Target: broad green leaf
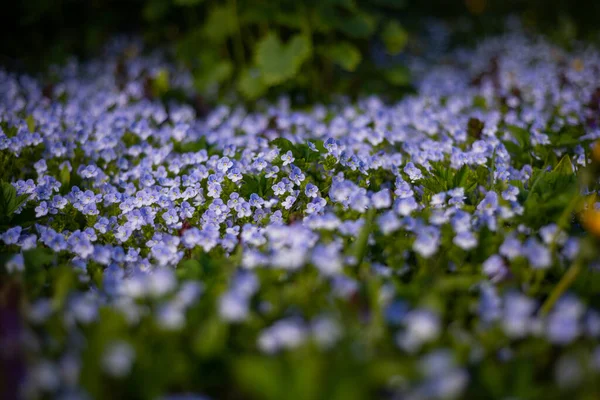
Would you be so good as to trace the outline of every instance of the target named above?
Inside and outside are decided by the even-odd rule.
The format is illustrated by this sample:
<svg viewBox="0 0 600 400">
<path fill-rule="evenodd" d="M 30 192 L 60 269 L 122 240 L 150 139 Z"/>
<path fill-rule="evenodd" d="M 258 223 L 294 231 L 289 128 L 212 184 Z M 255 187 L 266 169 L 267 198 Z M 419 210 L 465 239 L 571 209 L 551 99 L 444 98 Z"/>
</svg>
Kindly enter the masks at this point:
<svg viewBox="0 0 600 400">
<path fill-rule="evenodd" d="M 182 6 L 187 7 L 195 6 L 203 2 L 205 0 L 173 0 L 174 4 L 178 6 Z"/>
<path fill-rule="evenodd" d="M 169 81 L 169 72 L 165 69 L 161 69 L 152 80 L 152 88 L 155 95 L 159 97 L 166 93 L 169 89 L 170 84 Z"/>
<path fill-rule="evenodd" d="M 70 172 L 67 166 L 63 166 L 63 167 L 60 172 L 59 178 L 62 185 L 62 186 L 67 187 L 69 186 L 71 173 Z"/>
<path fill-rule="evenodd" d="M 164 17 L 169 10 L 170 6 L 170 2 L 162 0 L 153 0 L 146 2 L 142 12 L 145 20 L 153 22 L 153 21 L 157 21 Z"/>
<path fill-rule="evenodd" d="M 281 83 L 295 76 L 303 63 L 309 58 L 312 52 L 311 44 L 309 39 L 301 34 L 298 34 L 291 38 L 287 43 L 283 44 L 276 33 L 270 32 L 256 45 L 256 63 L 262 74 L 262 81 L 268 86 L 273 86 Z"/>
<path fill-rule="evenodd" d="M 282 374 L 280 366 L 275 359 L 258 357 L 245 357 L 237 359 L 235 366 L 235 372 L 236 380 L 240 387 L 247 392 L 264 399 L 281 399 L 283 394 L 282 381 Z"/>
<path fill-rule="evenodd" d="M 361 61 L 362 57 L 360 52 L 358 48 L 352 44 L 348 42 L 341 42 L 334 45 L 330 46 L 325 49 L 325 56 L 328 57 L 336 64 L 348 71 L 354 71 Z"/>
<path fill-rule="evenodd" d="M 400 65 L 393 67 L 384 71 L 384 75 L 387 81 L 392 84 L 398 86 L 407 86 L 410 82 L 410 74 L 408 69 L 403 66 Z"/>
<path fill-rule="evenodd" d="M 240 73 L 237 83 L 237 88 L 240 92 L 245 98 L 250 100 L 258 98 L 266 92 L 267 86 L 262 82 L 260 71 L 252 69 L 246 69 Z"/>
<path fill-rule="evenodd" d="M 393 55 L 400 53 L 405 47 L 408 41 L 408 34 L 397 21 L 390 21 L 385 27 L 382 32 L 382 38 L 384 42 L 386 48 L 389 53 Z"/>
<path fill-rule="evenodd" d="M 200 89 L 205 89 L 212 85 L 218 84 L 223 82 L 230 78 L 233 72 L 233 64 L 228 60 L 223 60 L 217 63 L 205 65 L 196 76 L 195 82 Z"/>
<path fill-rule="evenodd" d="M 34 115 L 28 115 L 26 119 L 27 126 L 30 132 L 32 132 L 35 130 L 36 124 L 35 120 L 33 116 Z"/>
<path fill-rule="evenodd" d="M 337 25 L 337 29 L 350 37 L 357 38 L 365 38 L 370 36 L 375 30 L 377 23 L 376 19 L 371 15 L 364 13 L 359 13 L 346 18 L 341 18 Z"/>
<path fill-rule="evenodd" d="M 34 273 L 42 267 L 50 263 L 54 260 L 54 253 L 50 249 L 44 248 L 34 248 L 23 252 L 24 261 L 26 269 Z"/>
<path fill-rule="evenodd" d="M 226 5 L 218 5 L 212 8 L 210 11 L 204 26 L 204 35 L 209 39 L 216 42 L 221 42 L 236 32 L 237 28 L 237 18 L 235 13 L 235 9 L 228 4 Z"/>
<path fill-rule="evenodd" d="M 201 326 L 196 335 L 193 342 L 193 350 L 198 356 L 205 357 L 210 357 L 218 354 L 226 345 L 228 333 L 228 326 L 218 318 L 215 317 L 208 320 Z"/>
</svg>

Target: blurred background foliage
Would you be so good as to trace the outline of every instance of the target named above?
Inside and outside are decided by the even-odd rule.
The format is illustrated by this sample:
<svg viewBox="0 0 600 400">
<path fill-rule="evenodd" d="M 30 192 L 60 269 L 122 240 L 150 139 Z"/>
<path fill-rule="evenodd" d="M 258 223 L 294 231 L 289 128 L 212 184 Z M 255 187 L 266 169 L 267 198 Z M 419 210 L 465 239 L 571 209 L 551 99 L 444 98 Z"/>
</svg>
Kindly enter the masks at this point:
<svg viewBox="0 0 600 400">
<path fill-rule="evenodd" d="M 99 48 L 114 36 L 123 34 L 141 36 L 151 46 L 167 46 L 174 49 L 173 55 L 193 71 L 196 87 L 208 102 L 214 102 L 231 96 L 248 100 L 281 93 L 298 94 L 309 101 L 326 100 L 331 94 L 342 93 L 352 96 L 367 92 L 404 93 L 407 89 L 409 76 L 401 61 L 401 54 L 410 41 L 411 33 L 421 30 L 431 16 L 450 22 L 468 23 L 473 33 L 462 41 L 468 41 L 479 35 L 499 33 L 506 15 L 520 15 L 525 24 L 569 44 L 575 37 L 588 39 L 597 34 L 597 18 L 600 14 L 600 3 L 575 0 L 312 0 L 57 0 L 29 0 L 6 4 L 3 39 L 0 45 L 0 64 L 10 69 L 36 72 L 45 69 L 49 64 L 62 62 L 71 55 L 85 58 L 97 54 Z"/>
</svg>

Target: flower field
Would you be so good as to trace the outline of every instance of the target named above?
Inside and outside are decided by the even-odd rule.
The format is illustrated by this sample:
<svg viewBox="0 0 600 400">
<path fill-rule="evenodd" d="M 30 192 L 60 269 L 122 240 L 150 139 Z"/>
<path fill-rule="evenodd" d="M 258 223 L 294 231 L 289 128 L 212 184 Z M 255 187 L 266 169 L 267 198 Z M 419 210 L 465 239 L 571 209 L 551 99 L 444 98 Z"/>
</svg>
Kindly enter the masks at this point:
<svg viewBox="0 0 600 400">
<path fill-rule="evenodd" d="M 167 62 L 162 53 L 146 53 L 137 42 L 115 41 L 99 59 L 50 69 L 51 83 L 0 70 L 0 260 L 0 384 L 7 395 L 32 399 L 467 399 L 595 399 L 600 397 L 600 204 L 597 200 L 600 167 L 600 51 L 580 44 L 568 51 L 544 39 L 519 33 L 486 39 L 473 49 L 452 50 L 443 55 L 407 56 L 415 91 L 394 103 L 372 95 L 355 101 L 344 98 L 303 108 L 293 107 L 289 98 L 254 103 L 251 108 L 228 104 L 205 111 L 194 105 L 193 78 L 187 70 Z"/>
</svg>

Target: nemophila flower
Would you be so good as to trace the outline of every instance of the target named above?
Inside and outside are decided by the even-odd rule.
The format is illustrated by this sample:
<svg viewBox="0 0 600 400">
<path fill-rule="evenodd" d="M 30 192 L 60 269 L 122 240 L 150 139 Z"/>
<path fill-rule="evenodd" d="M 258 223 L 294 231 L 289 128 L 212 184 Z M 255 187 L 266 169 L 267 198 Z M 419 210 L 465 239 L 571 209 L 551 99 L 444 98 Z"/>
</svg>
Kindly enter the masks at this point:
<svg viewBox="0 0 600 400">
<path fill-rule="evenodd" d="M 318 196 L 318 194 L 319 190 L 317 186 L 313 185 L 312 183 L 308 183 L 305 188 L 305 195 L 310 198 L 314 198 Z"/>
<path fill-rule="evenodd" d="M 183 253 L 178 252 L 176 247 L 169 245 L 165 243 L 158 243 L 151 247 L 151 253 L 153 257 L 156 261 L 159 266 L 165 266 L 177 263 L 181 257 Z"/>
<path fill-rule="evenodd" d="M 175 289 L 177 283 L 175 275 L 171 269 L 164 268 L 160 268 L 153 271 L 146 278 L 147 292 L 151 295 L 157 297 L 161 297 L 169 293 Z"/>
<path fill-rule="evenodd" d="M 388 189 L 383 189 L 378 192 L 374 193 L 371 197 L 371 201 L 374 207 L 378 209 L 388 208 L 391 206 L 392 202 L 391 196 Z"/>
<path fill-rule="evenodd" d="M 488 283 L 483 283 L 480 287 L 480 297 L 478 307 L 478 312 L 481 319 L 485 324 L 489 324 L 498 320 L 502 317 L 502 300 L 498 294 L 496 288 Z"/>
<path fill-rule="evenodd" d="M 523 247 L 521 241 L 514 236 L 509 234 L 505 239 L 499 250 L 500 254 L 504 256 L 510 260 L 512 260 L 517 257 L 523 255 Z"/>
<path fill-rule="evenodd" d="M 440 238 L 440 234 L 439 230 L 435 227 L 431 226 L 425 226 L 418 228 L 417 233 L 416 231 L 417 236 L 413 244 L 413 250 L 423 257 L 427 258 L 433 255 L 438 250 Z"/>
<path fill-rule="evenodd" d="M 423 178 L 423 175 L 420 169 L 417 168 L 412 162 L 408 162 L 404 168 L 404 172 L 408 175 L 410 180 L 414 182 Z"/>
<path fill-rule="evenodd" d="M 294 196 L 287 196 L 283 203 L 282 201 L 282 206 L 287 210 L 288 210 L 292 207 L 296 200 L 296 197 Z"/>
<path fill-rule="evenodd" d="M 548 268 L 552 263 L 552 257 L 549 249 L 542 244 L 541 244 L 534 238 L 529 238 L 524 244 L 522 250 L 523 250 L 523 254 L 528 260 L 530 264 L 533 268 L 540 269 Z"/>
<path fill-rule="evenodd" d="M 419 205 L 413 197 L 407 197 L 405 198 L 401 198 L 397 199 L 395 203 L 394 208 L 397 213 L 402 216 L 408 216 L 412 214 L 412 212 L 418 209 Z"/>
<path fill-rule="evenodd" d="M 331 348 L 339 340 L 343 333 L 342 329 L 336 321 L 329 317 L 325 316 L 321 316 L 314 319 L 311 323 L 311 328 L 312 336 L 319 345 L 326 348 Z"/>
<path fill-rule="evenodd" d="M 484 199 L 478 204 L 477 209 L 480 213 L 487 216 L 492 215 L 497 210 L 499 205 L 497 193 L 492 191 L 488 191 Z"/>
<path fill-rule="evenodd" d="M 291 151 L 287 151 L 286 153 L 281 155 L 280 157 L 283 162 L 283 164 L 284 166 L 293 163 L 294 160 L 295 162 L 295 158 L 293 156 Z"/>
<path fill-rule="evenodd" d="M 407 314 L 404 319 L 404 330 L 399 333 L 397 337 L 397 342 L 400 347 L 409 352 L 415 352 L 424 344 L 437 339 L 440 334 L 441 326 L 438 315 L 427 309 L 415 309 Z"/>
<path fill-rule="evenodd" d="M 492 282 L 499 281 L 503 279 L 508 273 L 508 270 L 501 256 L 497 255 L 491 255 L 483 264 L 483 271 L 488 277 Z"/>
<path fill-rule="evenodd" d="M 70 300 L 69 305 L 70 312 L 72 313 L 74 319 L 79 322 L 85 324 L 89 324 L 97 319 L 98 313 L 98 309 L 99 305 L 97 299 L 91 292 L 87 294 L 81 294 L 77 295 Z"/>
<path fill-rule="evenodd" d="M 584 306 L 575 298 L 571 296 L 565 296 L 558 301 L 553 310 L 548 317 L 547 322 L 547 335 L 549 340 L 554 343 L 565 345 L 576 339 L 582 332 L 583 325 L 582 320 L 584 312 Z"/>
<path fill-rule="evenodd" d="M 410 184 L 404 181 L 402 181 L 396 180 L 396 188 L 394 192 L 399 198 L 409 198 L 413 197 L 414 193 Z"/>
<path fill-rule="evenodd" d="M 25 266 L 24 262 L 24 258 L 22 253 L 18 253 L 10 258 L 5 264 L 5 266 L 4 266 L 9 273 L 20 272 L 24 271 Z"/>
<path fill-rule="evenodd" d="M 576 238 L 570 238 L 566 240 L 561 253 L 569 260 L 571 260 L 575 259 L 579 252 L 580 248 L 580 241 Z"/>
<path fill-rule="evenodd" d="M 535 290 L 530 297 L 493 285 L 507 279 L 510 269 L 526 259 L 532 268 L 565 267 L 577 257 L 582 243 L 577 230 L 558 229 L 542 195 L 537 217 L 519 201 L 519 188 L 532 189 L 537 176 L 553 170 L 559 159 L 568 154 L 576 166 L 588 164 L 584 145 L 556 143 L 557 135 L 577 126 L 582 144 L 599 136 L 587 119 L 594 118 L 596 51 L 564 51 L 540 40 L 513 35 L 486 42 L 476 50 L 451 52 L 452 61 L 439 68 L 409 54 L 407 63 L 418 91 L 391 105 L 374 96 L 352 102 L 344 98 L 308 111 L 293 108 L 289 97 L 272 104 L 260 100 L 252 111 L 239 106 L 218 106 L 199 120 L 190 106 L 171 99 L 167 107 L 157 99 L 144 98 L 144 80 L 164 67 L 169 71 L 169 87 L 192 96 L 190 74 L 163 63 L 161 55 L 130 57 L 125 40 L 106 53 L 106 59 L 53 69 L 56 82 L 49 98 L 35 79 L 0 71 L 0 147 L 19 165 L 7 179 L 28 202 L 16 210 L 12 222 L 26 220 L 31 208 L 39 215 L 36 226 L 14 227 L 0 233 L 7 252 L 22 250 L 7 261 L 4 272 L 22 270 L 32 247 L 44 247 L 54 252 L 53 261 L 73 267 L 79 285 L 70 288 L 64 301 L 31 298 L 24 341 L 34 361 L 52 354 L 51 368 L 59 368 L 57 387 L 51 375 L 38 374 L 30 394 L 50 396 L 73 395 L 78 384 L 77 366 L 61 353 L 62 349 L 87 368 L 89 363 L 98 363 L 106 376 L 125 377 L 104 368 L 103 352 L 97 360 L 79 359 L 80 350 L 106 321 L 105 309 L 121 315 L 128 327 L 149 323 L 173 338 L 197 331 L 196 310 L 188 316 L 187 309 L 196 306 L 204 281 L 210 285 L 212 272 L 229 281 L 228 288 L 207 291 L 207 304 L 214 304 L 223 324 L 238 323 L 241 332 L 264 317 L 269 325 L 250 339 L 264 352 L 290 351 L 309 340 L 324 348 L 356 345 L 352 335 L 339 342 L 352 318 L 339 325 L 334 317 L 340 305 L 354 308 L 363 320 L 371 317 L 363 295 L 380 303 L 383 328 L 397 327 L 397 344 L 406 352 L 428 351 L 415 360 L 418 374 L 392 390 L 402 398 L 452 398 L 464 395 L 469 376 L 436 341 L 447 324 L 448 343 L 459 343 L 474 370 L 490 356 L 517 365 L 523 354 L 513 342 L 531 337 L 556 346 L 555 386 L 575 389 L 588 365 L 578 364 L 566 353 L 568 345 L 586 335 L 578 344 L 585 353 L 600 330 L 600 319 L 585 293 L 564 295 L 545 317 L 536 311 L 543 298 Z M 434 258 L 442 267 L 436 274 L 452 274 L 460 281 L 464 267 L 451 249 L 454 245 L 464 249 L 465 263 L 470 263 L 479 238 L 490 228 L 493 247 L 480 246 L 477 256 L 486 279 L 478 285 L 479 299 L 472 309 L 440 314 L 393 299 L 398 278 L 409 290 L 420 270 L 414 258 Z M 319 279 L 311 281 L 309 320 L 289 318 L 307 311 L 297 295 L 272 299 L 274 284 L 289 288 L 317 274 Z M 367 208 L 377 209 L 360 272 L 348 266 L 356 263 L 354 244 L 365 226 Z M 210 259 L 210 267 L 196 281 L 185 278 L 188 272 L 172 270 L 188 257 Z M 308 145 L 311 163 L 293 159 L 297 149 L 281 151 L 272 142 L 279 137 Z M 251 196 L 251 177 L 267 178 L 272 190 Z M 66 336 L 54 338 L 46 324 L 60 321 Z M 211 150 L 182 151 L 197 140 L 207 141 Z M 576 55 L 582 59 L 582 69 L 561 62 Z M 374 335 L 374 346 L 385 346 L 390 335 Z M 455 289 L 456 305 L 467 304 L 460 297 L 474 294 Z M 514 146 L 517 136 L 531 140 L 526 149 Z M 75 170 L 80 187 L 70 185 L 67 172 Z M 241 271 L 219 268 L 226 261 L 239 264 Z M 479 343 L 493 329 L 498 342 Z M 115 77 L 115 64 L 124 63 L 124 77 Z M 35 132 L 29 131 L 25 115 L 35 120 Z M 514 274 L 514 287 L 522 286 L 523 274 Z M 592 195 L 597 189 L 592 182 L 582 195 Z M 470 311 L 479 323 L 464 324 Z M 317 141 L 324 140 L 325 152 L 319 154 Z M 23 160 L 31 154 L 41 154 L 41 159 Z M 533 161 L 524 166 L 521 152 Z M 457 177 L 465 187 L 453 188 Z M 560 277 L 547 275 L 548 285 Z M 448 169 L 446 182 L 438 173 Z M 380 282 L 371 286 L 369 275 Z M 53 341 L 66 345 L 47 347 Z M 428 295 L 435 302 L 436 290 Z"/>
<path fill-rule="evenodd" d="M 308 332 L 306 327 L 302 321 L 297 319 L 290 318 L 278 321 L 270 327 L 262 331 L 258 338 L 258 346 L 261 351 L 270 354 L 275 353 L 282 350 L 295 348 L 301 344 L 306 340 Z"/>
<path fill-rule="evenodd" d="M 132 230 L 127 226 L 123 225 L 119 226 L 118 226 L 114 233 L 115 238 L 121 242 L 126 242 L 132 234 Z"/>
<path fill-rule="evenodd" d="M 46 160 L 42 159 L 34 163 L 34 167 L 38 175 L 40 175 L 47 171 L 48 167 L 47 166 Z"/>
<path fill-rule="evenodd" d="M 158 309 L 156 313 L 156 318 L 159 325 L 162 329 L 166 330 L 170 330 L 174 331 L 182 329 L 185 325 L 185 319 L 184 310 L 174 304 L 170 303 L 163 303 Z"/>
<path fill-rule="evenodd" d="M 444 205 L 447 195 L 445 192 L 441 192 L 432 196 L 430 203 L 430 206 L 436 208 L 442 207 Z"/>
<path fill-rule="evenodd" d="M 219 315 L 227 321 L 234 322 L 239 322 L 244 320 L 248 317 L 249 311 L 249 302 L 248 298 L 239 293 L 233 292 L 227 292 L 219 298 Z"/>
<path fill-rule="evenodd" d="M 115 341 L 108 344 L 104 350 L 102 357 L 102 365 L 105 372 L 109 375 L 118 378 L 122 378 L 129 374 L 135 358 L 135 352 L 132 346 L 123 341 Z"/>
<path fill-rule="evenodd" d="M 311 261 L 323 275 L 334 275 L 342 271 L 341 270 L 343 265 L 339 244 L 334 243 L 326 245 L 318 245 L 313 249 Z"/>
<path fill-rule="evenodd" d="M 533 313 L 536 307 L 535 301 L 519 293 L 512 292 L 505 295 L 503 299 L 504 306 L 502 320 L 502 326 L 506 334 L 511 337 L 521 338 L 528 334 L 532 324 Z"/>
<path fill-rule="evenodd" d="M 567 235 L 561 230 L 560 230 L 556 224 L 549 224 L 539 229 L 539 233 L 545 245 L 550 245 L 551 243 L 564 244 L 567 239 Z"/>
<path fill-rule="evenodd" d="M 519 193 L 519 189 L 516 187 L 509 185 L 508 186 L 507 190 L 503 191 L 502 194 L 502 198 L 508 201 L 517 201 L 517 196 Z"/>
<path fill-rule="evenodd" d="M 67 241 L 68 247 L 75 253 L 84 259 L 92 255 L 94 248 L 88 237 L 85 233 L 78 231 L 74 231 L 70 236 Z"/>
<path fill-rule="evenodd" d="M 447 191 L 449 197 L 451 198 L 448 200 L 448 204 L 456 206 L 460 206 L 460 205 L 464 204 L 464 200 L 466 197 L 464 194 L 464 188 L 460 187 Z"/>
<path fill-rule="evenodd" d="M 26 392 L 34 392 L 32 393 L 40 392 L 51 393 L 57 390 L 60 384 L 60 378 L 58 374 L 58 368 L 51 362 L 47 360 L 42 360 L 32 367 L 29 373 L 23 390 Z"/>
<path fill-rule="evenodd" d="M 472 232 L 468 231 L 459 231 L 453 239 L 453 243 L 459 247 L 465 250 L 469 250 L 475 248 L 478 242 L 477 239 Z"/>
<path fill-rule="evenodd" d="M 17 244 L 18 241 L 22 231 L 22 227 L 18 226 L 17 226 L 10 228 L 5 232 L 1 235 L 1 237 L 5 244 L 9 245 L 16 244 Z"/>
<path fill-rule="evenodd" d="M 46 201 L 42 201 L 36 208 L 35 206 L 36 218 L 39 218 L 48 214 L 49 211 L 48 206 Z"/>
</svg>

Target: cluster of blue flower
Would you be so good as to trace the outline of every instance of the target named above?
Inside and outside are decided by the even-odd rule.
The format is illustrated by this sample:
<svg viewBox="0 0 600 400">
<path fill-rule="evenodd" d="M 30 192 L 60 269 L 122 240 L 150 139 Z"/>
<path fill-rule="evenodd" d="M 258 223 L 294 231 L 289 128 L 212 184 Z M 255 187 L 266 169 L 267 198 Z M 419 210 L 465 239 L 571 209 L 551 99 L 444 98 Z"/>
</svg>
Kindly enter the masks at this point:
<svg viewBox="0 0 600 400">
<path fill-rule="evenodd" d="M 507 364 L 516 350 L 511 344 L 530 338 L 566 348 L 580 340 L 589 346 L 583 361 L 565 350 L 553 365 L 553 381 L 561 388 L 578 387 L 589 373 L 600 373 L 600 313 L 573 292 L 561 295 L 546 313 L 539 310 L 563 272 L 583 255 L 584 231 L 572 221 L 571 203 L 593 194 L 596 183 L 575 189 L 565 204 L 556 202 L 571 183 L 553 188 L 553 182 L 575 178 L 591 161 L 591 143 L 600 136 L 599 120 L 600 52 L 584 47 L 571 54 L 539 38 L 511 35 L 485 41 L 473 51 L 455 51 L 443 65 L 422 66 L 418 58 L 412 61 L 417 93 L 391 105 L 374 96 L 296 111 L 285 97 L 275 104 L 257 103 L 255 112 L 237 106 L 219 106 L 201 119 L 187 102 L 161 99 L 146 94 L 147 77 L 167 72 L 171 90 L 193 93 L 190 73 L 164 63 L 162 55 L 124 57 L 139 48 L 128 43 L 116 43 L 102 60 L 54 69 L 55 82 L 49 90 L 33 78 L 0 71 L 0 150 L 6 179 L 25 200 L 14 212 L 13 221 L 33 208 L 33 221 L 7 227 L 0 235 L 4 251 L 12 254 L 4 266 L 12 277 L 28 271 L 28 252 L 47 247 L 54 257 L 48 269 L 69 264 L 78 279 L 61 304 L 49 296 L 28 299 L 26 347 L 34 362 L 24 382 L 23 393 L 33 399 L 47 394 L 84 399 L 88 389 L 79 377 L 86 363 L 97 363 L 102 374 L 123 380 L 134 370 L 142 347 L 126 336 L 105 342 L 97 359 L 85 357 L 94 326 L 103 325 L 103 309 L 121 314 L 130 330 L 147 320 L 171 334 L 189 329 L 188 311 L 206 301 L 222 325 L 259 328 L 246 336 L 253 348 L 269 356 L 315 344 L 325 352 L 352 336 L 342 312 L 348 304 L 360 304 L 352 323 L 371 328 L 377 318 L 386 335 L 367 330 L 366 336 L 389 340 L 398 353 L 415 358 L 419 378 L 390 381 L 392 393 L 409 399 L 454 398 L 466 394 L 474 378 L 467 368 L 491 357 Z M 451 311 L 427 294 L 456 297 L 452 284 L 470 300 Z M 39 329 L 55 318 L 68 339 L 62 348 Z M 490 335 L 502 335 L 501 345 L 491 351 L 486 341 Z M 407 289 L 414 281 L 425 285 L 415 298 Z M 450 311 L 476 323 L 457 326 Z M 114 73 L 123 63 L 125 85 Z M 587 259 L 584 267 L 592 271 L 597 265 Z M 26 159 L 19 171 L 9 165 Z M 298 284 L 304 294 L 291 293 Z"/>
</svg>

